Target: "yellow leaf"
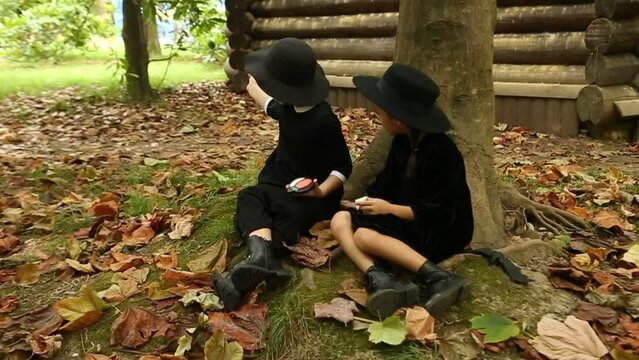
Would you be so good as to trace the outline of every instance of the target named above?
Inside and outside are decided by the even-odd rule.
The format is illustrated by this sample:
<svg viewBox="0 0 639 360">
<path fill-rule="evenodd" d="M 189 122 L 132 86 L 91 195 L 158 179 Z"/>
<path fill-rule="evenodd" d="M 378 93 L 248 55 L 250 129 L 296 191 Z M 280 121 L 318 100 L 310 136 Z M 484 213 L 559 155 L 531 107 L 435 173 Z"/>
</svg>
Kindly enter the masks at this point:
<svg viewBox="0 0 639 360">
<path fill-rule="evenodd" d="M 623 260 L 629 263 L 632 263 L 639 267 L 639 245 L 634 245 L 623 255 L 622 260 Z"/>
<path fill-rule="evenodd" d="M 206 272 L 221 273 L 225 270 L 226 266 L 227 244 L 226 240 L 222 238 L 218 242 L 208 249 L 195 259 L 188 262 L 187 265 L 190 271 L 195 272 Z"/>
<path fill-rule="evenodd" d="M 146 293 L 147 298 L 154 301 L 167 299 L 177 297 L 177 295 L 171 293 L 164 289 L 161 289 L 159 282 L 156 281 L 149 284 L 145 287 Z"/>
<path fill-rule="evenodd" d="M 60 328 L 62 330 L 71 331 L 84 328 L 94 323 L 102 317 L 103 302 L 92 288 L 85 285 L 79 291 L 77 297 L 72 297 L 57 301 L 53 306 L 56 313 L 69 322 Z"/>
<path fill-rule="evenodd" d="M 238 342 L 227 343 L 223 330 L 217 330 L 206 342 L 204 348 L 205 360 L 243 360 L 243 350 Z"/>
<path fill-rule="evenodd" d="M 65 259 L 66 263 L 72 268 L 80 272 L 85 273 L 91 273 L 95 272 L 95 271 L 90 263 L 82 264 L 75 260 L 71 259 Z"/>
<path fill-rule="evenodd" d="M 14 283 L 20 285 L 31 285 L 37 283 L 39 280 L 40 274 L 40 270 L 38 264 L 28 264 L 22 265 L 17 267 L 15 276 L 13 280 Z"/>
<path fill-rule="evenodd" d="M 82 243 L 82 244 L 77 240 L 72 238 L 68 238 L 65 242 L 65 248 L 67 251 L 71 259 L 77 260 L 78 257 L 84 248 L 86 248 L 86 243 Z"/>
</svg>

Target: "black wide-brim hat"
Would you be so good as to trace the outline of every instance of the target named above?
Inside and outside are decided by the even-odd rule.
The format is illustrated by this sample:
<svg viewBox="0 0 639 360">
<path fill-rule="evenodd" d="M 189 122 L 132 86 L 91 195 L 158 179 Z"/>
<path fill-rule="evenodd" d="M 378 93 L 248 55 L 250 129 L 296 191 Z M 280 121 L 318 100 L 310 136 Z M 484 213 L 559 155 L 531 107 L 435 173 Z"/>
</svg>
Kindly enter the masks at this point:
<svg viewBox="0 0 639 360">
<path fill-rule="evenodd" d="M 392 64 L 381 78 L 372 76 L 357 76 L 353 78 L 353 82 L 359 91 L 372 102 L 387 112 L 391 116 L 413 128 L 432 133 L 443 133 L 450 129 L 451 125 L 447 117 L 435 103 L 439 93 L 439 89 L 432 79 L 420 71 L 410 66 L 399 64 Z"/>
<path fill-rule="evenodd" d="M 304 42 L 295 38 L 285 38 L 275 42 L 272 47 L 259 50 L 247 55 L 245 61 L 245 71 L 254 77 L 260 88 L 279 102 L 297 106 L 306 106 L 315 105 L 327 99 L 330 90 L 330 86 L 322 68 L 317 62 L 312 48 Z"/>
</svg>

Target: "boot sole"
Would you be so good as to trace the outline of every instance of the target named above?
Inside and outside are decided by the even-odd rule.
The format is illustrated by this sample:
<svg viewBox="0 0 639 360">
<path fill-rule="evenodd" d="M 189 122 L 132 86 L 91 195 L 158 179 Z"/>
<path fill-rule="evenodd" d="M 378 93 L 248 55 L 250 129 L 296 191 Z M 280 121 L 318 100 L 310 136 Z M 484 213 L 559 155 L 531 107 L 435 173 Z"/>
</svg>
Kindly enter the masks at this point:
<svg viewBox="0 0 639 360">
<path fill-rule="evenodd" d="M 466 298 L 470 295 L 471 287 L 471 282 L 465 279 L 455 286 L 450 288 L 443 292 L 439 293 L 437 297 L 431 298 L 425 306 L 431 315 L 437 318 L 443 317 L 450 308 L 458 302 Z"/>
<path fill-rule="evenodd" d="M 393 314 L 397 309 L 414 305 L 419 302 L 419 289 L 417 285 L 413 284 L 407 284 L 403 290 L 389 289 L 381 290 L 369 296 L 366 305 L 367 310 L 373 315 L 383 319 Z"/>
<path fill-rule="evenodd" d="M 220 298 L 223 304 L 225 310 L 230 311 L 237 309 L 241 303 L 242 298 L 243 298 L 239 292 L 228 279 L 223 278 L 220 274 L 214 274 L 212 278 L 217 294 Z"/>
<path fill-rule="evenodd" d="M 284 268 L 273 271 L 269 271 L 262 267 L 247 265 L 234 268 L 231 275 L 233 283 L 237 289 L 244 292 L 248 292 L 254 290 L 262 281 L 267 281 L 267 290 L 275 290 L 287 285 L 291 277 L 290 273 Z"/>
</svg>

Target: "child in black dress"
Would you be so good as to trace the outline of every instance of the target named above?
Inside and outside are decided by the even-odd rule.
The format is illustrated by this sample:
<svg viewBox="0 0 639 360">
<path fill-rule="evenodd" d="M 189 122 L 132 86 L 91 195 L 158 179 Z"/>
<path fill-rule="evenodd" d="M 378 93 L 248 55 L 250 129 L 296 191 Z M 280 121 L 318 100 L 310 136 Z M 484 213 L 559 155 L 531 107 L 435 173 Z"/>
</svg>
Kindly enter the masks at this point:
<svg viewBox="0 0 639 360">
<path fill-rule="evenodd" d="M 244 295 L 255 288 L 261 281 L 266 281 L 269 288 L 277 288 L 286 285 L 290 279 L 290 273 L 282 267 L 278 249 L 282 242 L 293 244 L 316 222 L 329 219 L 338 211 L 343 191 L 343 183 L 351 173 L 352 165 L 348 149 L 342 134 L 340 122 L 325 99 L 328 97 L 329 85 L 321 67 L 317 64 L 313 50 L 303 41 L 292 38 L 286 38 L 276 42 L 272 47 L 249 54 L 246 58 L 245 70 L 251 75 L 247 91 L 259 105 L 263 105 L 266 113 L 279 122 L 279 140 L 276 148 L 267 160 L 258 178 L 258 184 L 244 189 L 238 196 L 235 224 L 240 235 L 246 242 L 250 252 L 249 256 L 226 273 L 214 275 L 213 282 L 226 310 L 233 310 L 239 306 Z M 305 194 L 292 194 L 287 191 L 287 184 L 300 177 L 314 179 L 315 187 Z"/>
<path fill-rule="evenodd" d="M 440 91 L 431 79 L 416 69 L 405 65 L 393 64 L 381 78 L 365 76 L 355 77 L 354 82 L 358 89 L 376 105 L 376 111 L 386 131 L 395 135 L 385 167 L 368 189 L 367 198 L 356 200 L 356 208 L 338 212 L 332 219 L 331 228 L 344 251 L 365 275 L 368 297 L 367 308 L 375 316 L 386 317 L 399 308 L 416 304 L 421 296 L 431 314 L 439 318 L 455 303 L 467 295 L 470 285 L 468 281 L 443 270 L 434 264 L 462 251 L 470 242 L 473 232 L 473 218 L 470 194 L 467 184 L 463 159 L 455 144 L 444 132 L 451 126 L 445 115 L 434 103 Z M 398 265 L 415 273 L 422 290 L 416 284 L 399 282 L 377 259 L 381 259 Z"/>
</svg>

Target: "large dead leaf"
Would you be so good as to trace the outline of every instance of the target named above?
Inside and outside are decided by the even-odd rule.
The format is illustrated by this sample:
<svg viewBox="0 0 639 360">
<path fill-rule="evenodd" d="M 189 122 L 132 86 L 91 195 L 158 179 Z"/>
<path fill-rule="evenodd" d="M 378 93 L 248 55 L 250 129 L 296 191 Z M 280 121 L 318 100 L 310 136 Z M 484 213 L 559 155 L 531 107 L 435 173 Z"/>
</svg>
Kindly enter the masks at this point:
<svg viewBox="0 0 639 360">
<path fill-rule="evenodd" d="M 139 358 L 139 360 L 188 360 L 186 357 L 182 356 L 177 356 L 169 354 L 163 354 L 159 356 L 153 355 L 145 355 Z"/>
<path fill-rule="evenodd" d="M 103 218 L 108 221 L 112 221 L 117 217 L 118 211 L 118 205 L 117 201 L 104 201 L 106 202 L 101 202 L 94 205 L 93 208 L 94 215 L 99 218 Z"/>
<path fill-rule="evenodd" d="M 180 296 L 161 288 L 160 283 L 156 281 L 149 284 L 145 288 L 147 298 L 155 301 L 168 299 Z"/>
<path fill-rule="evenodd" d="M 114 360 L 114 357 L 106 356 L 106 355 L 90 353 L 86 353 L 83 359 L 84 360 Z"/>
<path fill-rule="evenodd" d="M 151 226 L 149 222 L 143 224 L 133 231 L 130 235 L 125 232 L 123 235 L 123 244 L 130 246 L 135 246 L 146 245 L 156 236 L 156 232 Z"/>
<path fill-rule="evenodd" d="M 136 268 L 131 268 L 123 272 L 119 272 L 114 274 L 111 279 L 111 283 L 119 283 L 128 280 L 132 279 L 138 284 L 142 285 L 146 280 L 150 270 L 148 268 L 134 269 Z"/>
<path fill-rule="evenodd" d="M 175 240 L 189 237 L 191 234 L 193 226 L 191 220 L 192 222 L 192 217 L 188 215 L 183 217 L 182 216 L 174 215 L 171 221 L 171 227 L 172 231 L 168 233 L 169 238 Z"/>
<path fill-rule="evenodd" d="M 121 302 L 128 298 L 137 294 L 141 292 L 141 289 L 138 288 L 138 283 L 133 279 L 127 279 L 114 284 L 106 290 L 99 292 L 98 296 L 108 302 Z"/>
<path fill-rule="evenodd" d="M 227 343 L 224 333 L 220 330 L 217 330 L 206 342 L 204 348 L 205 360 L 243 360 L 243 349 L 237 342 Z"/>
<path fill-rule="evenodd" d="M 414 307 L 407 309 L 405 319 L 407 330 L 407 338 L 411 340 L 416 340 L 424 344 L 435 341 L 437 337 L 435 330 L 435 318 L 430 315 L 426 309 L 420 306 L 414 306 Z"/>
<path fill-rule="evenodd" d="M 316 223 L 309 231 L 310 234 L 317 238 L 317 240 L 322 247 L 328 249 L 334 248 L 339 245 L 338 241 L 334 237 L 330 228 L 330 221 L 326 220 L 321 222 Z"/>
<path fill-rule="evenodd" d="M 209 326 L 211 331 L 221 330 L 225 333 L 227 341 L 237 341 L 245 351 L 255 351 L 264 348 L 266 344 L 264 340 L 268 326 L 266 318 L 268 308 L 266 304 L 255 304 L 248 302 L 235 311 L 229 312 L 209 312 Z"/>
<path fill-rule="evenodd" d="M 608 353 L 607 349 L 587 322 L 569 315 L 563 323 L 553 319 L 548 316 L 544 316 L 539 322 L 537 326 L 538 335 L 531 342 L 535 349 L 541 353 L 552 359 L 558 359 L 567 358 L 589 360 L 587 359 L 597 360 Z"/>
<path fill-rule="evenodd" d="M 614 230 L 620 233 L 624 231 L 632 231 L 634 228 L 634 226 L 624 219 L 616 212 L 613 210 L 609 210 L 605 210 L 597 211 L 591 220 L 594 224 L 601 228 Z"/>
<path fill-rule="evenodd" d="M 19 243 L 19 238 L 15 236 L 11 235 L 6 235 L 8 236 L 0 237 L 0 255 L 3 255 L 11 252 L 15 249 L 16 249 Z M 2 233 L 0 230 L 0 235 L 2 235 Z"/>
<path fill-rule="evenodd" d="M 196 285 L 211 286 L 211 281 L 210 274 L 205 272 L 196 273 L 192 272 L 182 271 L 172 269 L 168 269 L 162 276 L 162 281 L 165 286 L 171 286 L 179 283 L 186 285 Z"/>
<path fill-rule="evenodd" d="M 161 269 L 176 269 L 178 260 L 176 251 L 173 249 L 166 249 L 168 250 L 153 255 L 153 260 L 157 267 Z"/>
<path fill-rule="evenodd" d="M 13 283 L 20 285 L 30 285 L 34 284 L 38 282 L 40 277 L 40 270 L 38 264 L 27 264 L 25 265 L 17 266 L 15 275 L 13 279 Z"/>
<path fill-rule="evenodd" d="M 584 273 L 569 266 L 559 265 L 552 265 L 548 267 L 549 273 L 549 280 L 554 287 L 562 289 L 567 289 L 579 292 L 585 292 L 589 289 L 591 278 Z"/>
<path fill-rule="evenodd" d="M 32 336 L 29 342 L 34 353 L 44 358 L 51 358 L 57 350 L 61 349 L 63 337 L 59 334 L 46 336 L 41 334 L 37 334 Z"/>
<path fill-rule="evenodd" d="M 110 342 L 111 345 L 118 345 L 127 348 L 137 348 L 145 343 L 155 336 L 162 336 L 168 340 L 173 339 L 176 335 L 175 327 L 164 318 L 149 311 L 138 307 L 132 307 L 125 310 L 112 325 L 112 332 Z"/>
<path fill-rule="evenodd" d="M 600 285 L 593 290 L 602 294 L 609 294 L 613 292 L 615 288 L 616 284 L 615 277 L 609 273 L 601 270 L 596 270 L 593 274 L 593 279 Z"/>
<path fill-rule="evenodd" d="M 225 270 L 226 266 L 227 244 L 226 240 L 222 238 L 215 244 L 208 249 L 204 251 L 201 255 L 187 263 L 188 268 L 193 272 L 198 272 L 221 273 Z"/>
<path fill-rule="evenodd" d="M 82 273 L 92 273 L 96 271 L 92 267 L 91 263 L 82 264 L 79 262 L 75 260 L 71 259 L 65 259 L 65 262 L 72 268 Z"/>
<path fill-rule="evenodd" d="M 109 266 L 110 270 L 116 272 L 126 271 L 127 270 L 144 264 L 145 262 L 143 258 L 139 256 L 125 254 L 118 252 L 112 252 L 112 257 L 117 261 Z"/>
<path fill-rule="evenodd" d="M 639 244 L 633 246 L 623 255 L 622 260 L 626 262 L 627 263 L 632 264 L 636 267 L 639 268 Z"/>
<path fill-rule="evenodd" d="M 368 295 L 365 289 L 358 281 L 353 278 L 348 278 L 340 284 L 340 288 L 339 293 L 345 295 L 354 301 L 359 305 L 365 307 L 368 297 Z"/>
<path fill-rule="evenodd" d="M 341 298 L 333 298 L 330 303 L 314 303 L 314 318 L 332 318 L 338 320 L 346 325 L 354 319 L 354 313 L 359 311 L 355 302 Z"/>
<path fill-rule="evenodd" d="M 587 321 L 596 321 L 600 323 L 605 326 L 610 327 L 614 326 L 618 321 L 619 317 L 617 312 L 611 308 L 605 307 L 590 303 L 581 303 L 577 309 L 577 312 L 573 315 L 579 319 Z"/>
<path fill-rule="evenodd" d="M 95 291 L 91 287 L 84 285 L 79 291 L 77 297 L 72 297 L 60 300 L 54 303 L 53 307 L 58 314 L 64 319 L 69 322 L 60 328 L 61 330 L 72 331 L 84 328 L 99 320 L 102 316 L 103 303 Z"/>
<path fill-rule="evenodd" d="M 326 264 L 330 258 L 330 252 L 324 248 L 315 240 L 304 237 L 302 237 L 299 242 L 293 245 L 288 245 L 284 244 L 292 253 L 291 258 L 296 262 L 304 266 L 312 268 L 318 268 Z"/>
<path fill-rule="evenodd" d="M 45 336 L 49 335 L 58 329 L 64 320 L 55 312 L 51 306 L 42 309 L 30 312 L 24 315 L 5 321 L 0 321 L 0 348 L 5 352 L 11 352 L 15 350 L 19 350 L 32 351 L 29 341 L 32 337 L 39 334 Z"/>
<path fill-rule="evenodd" d="M 573 256 L 570 260 L 570 264 L 575 268 L 582 271 L 586 272 L 590 272 L 599 266 L 600 262 L 599 260 L 591 258 L 590 254 L 584 253 L 586 254 L 580 254 Z"/>
<path fill-rule="evenodd" d="M 522 358 L 525 360 L 544 360 L 548 359 L 544 357 L 525 339 L 511 339 L 518 348 L 520 349 Z"/>
</svg>

